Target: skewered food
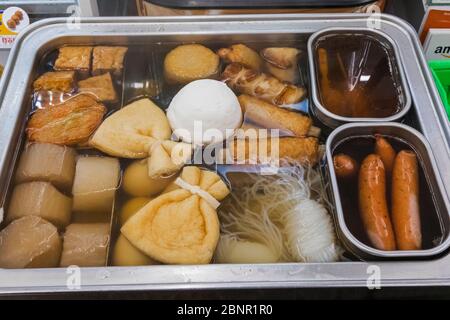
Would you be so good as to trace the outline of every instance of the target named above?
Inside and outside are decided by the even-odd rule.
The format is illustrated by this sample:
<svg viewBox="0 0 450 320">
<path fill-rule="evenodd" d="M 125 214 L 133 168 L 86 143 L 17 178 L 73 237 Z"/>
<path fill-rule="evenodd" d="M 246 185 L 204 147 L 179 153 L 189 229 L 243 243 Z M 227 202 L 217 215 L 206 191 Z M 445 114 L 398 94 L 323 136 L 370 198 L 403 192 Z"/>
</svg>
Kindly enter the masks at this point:
<svg viewBox="0 0 450 320">
<path fill-rule="evenodd" d="M 229 192 L 228 188 L 216 173 L 199 169 L 195 167 L 185 167 L 182 172 L 180 178 L 177 182 L 180 187 L 176 190 L 164 194 L 153 200 L 127 221 L 121 230 L 122 234 L 137 248 L 152 258 L 163 263 L 180 264 L 205 264 L 210 262 L 219 239 L 219 221 L 217 215 L 216 208 Z"/>
<path fill-rule="evenodd" d="M 64 146 L 60 146 L 51 144 L 31 143 L 26 146 L 24 151 L 21 156 L 15 177 L 15 183 L 17 184 L 34 181 L 45 181 L 50 182 L 57 187 L 63 190 L 70 190 L 72 186 L 75 172 L 76 157 L 77 153 L 74 149 Z"/>
<path fill-rule="evenodd" d="M 170 83 L 175 84 L 186 84 L 195 80 L 217 77 L 219 70 L 219 56 L 209 49 L 204 46 L 197 44 L 180 45 L 167 54 L 164 61 L 164 72 L 166 80 Z"/>
<path fill-rule="evenodd" d="M 218 54 L 225 62 L 230 63 L 238 63 L 246 67 L 257 71 L 261 70 L 263 62 L 261 58 L 257 52 L 243 44 L 236 44 L 226 48 L 222 48 L 218 50 Z"/>
<path fill-rule="evenodd" d="M 108 103 L 112 103 L 117 102 L 118 97 L 111 77 L 110 73 L 105 73 L 105 74 L 97 76 L 92 77 L 85 80 L 83 80 L 78 83 L 79 91 L 80 92 L 90 93 L 97 97 L 98 101 Z"/>
<path fill-rule="evenodd" d="M 67 267 L 73 265 L 81 267 L 98 267 L 106 265 L 107 250 L 110 242 L 110 229 L 109 224 L 103 223 L 96 223 L 92 224 L 72 224 L 67 227 L 64 236 L 60 267 Z"/>
<path fill-rule="evenodd" d="M 302 114 L 287 110 L 254 97 L 246 95 L 240 95 L 239 101 L 244 113 L 246 121 L 250 121 L 255 124 L 270 129 L 276 129 L 285 130 L 289 133 L 298 137 L 314 136 L 318 137 L 320 134 L 320 129 L 312 126 L 312 122 L 311 118 L 302 115 Z"/>
<path fill-rule="evenodd" d="M 43 109 L 39 109 L 32 115 L 27 128 L 27 134 L 30 141 L 37 142 L 71 146 L 86 142 L 100 124 L 106 111 L 105 106 L 97 101 L 92 95 L 86 94 L 80 94 L 54 107 Z"/>
<path fill-rule="evenodd" d="M 418 250 L 422 249 L 422 238 L 419 199 L 419 182 L 418 163 L 416 154 L 411 151 L 400 151 L 395 160 L 392 175 L 392 219 L 396 237 L 398 250 Z"/>
<path fill-rule="evenodd" d="M 91 62 L 92 52 L 93 48 L 89 46 L 67 46 L 59 49 L 59 54 L 54 67 L 55 70 L 69 70 L 78 71 L 83 74 L 87 75 L 90 71 L 91 67 Z"/>
<path fill-rule="evenodd" d="M 277 105 L 288 105 L 295 104 L 303 100 L 306 95 L 306 91 L 304 88 L 282 82 L 276 78 L 263 73 L 256 72 L 241 65 L 233 63 L 227 66 L 222 74 L 222 78 L 231 88 L 240 93 L 247 94 Z"/>
<path fill-rule="evenodd" d="M 116 76 L 120 75 L 122 73 L 125 56 L 128 50 L 128 47 L 119 47 L 98 46 L 93 49 L 92 74 L 95 76 L 103 74 L 108 72 Z"/>
<path fill-rule="evenodd" d="M 75 89 L 75 71 L 58 71 L 56 72 L 49 72 L 45 73 L 36 80 L 34 82 L 33 87 L 35 91 L 44 90 L 53 91 L 57 91 L 65 93 L 72 93 Z"/>
<path fill-rule="evenodd" d="M 31 182 L 17 185 L 14 189 L 6 218 L 8 222 L 27 216 L 38 216 L 50 222 L 59 228 L 63 228 L 70 223 L 71 215 L 72 199 L 66 196 L 60 192 L 51 184 L 47 182 Z"/>
<path fill-rule="evenodd" d="M 62 248 L 62 242 L 59 236 L 57 228 L 42 218 L 34 216 L 26 216 L 11 223 L 4 229 L 0 233 L 0 268 L 50 268 L 58 266 Z"/>
<path fill-rule="evenodd" d="M 381 159 L 378 155 L 371 154 L 365 158 L 361 166 L 359 177 L 359 205 L 361 217 L 368 237 L 371 243 L 376 249 L 388 251 L 396 250 L 396 244 L 395 237 L 388 208 L 386 194 L 386 177 L 384 165 Z"/>
<path fill-rule="evenodd" d="M 78 212 L 99 213 L 111 213 L 116 190 L 118 187 L 120 176 L 120 165 L 118 160 L 113 158 L 103 157 L 88 156 L 86 157 L 81 157 L 77 160 L 75 178 L 72 192 L 73 194 L 73 210 Z"/>
<path fill-rule="evenodd" d="M 222 141 L 234 134 L 234 130 L 240 127 L 242 120 L 242 112 L 237 97 L 229 87 L 225 84 L 215 80 L 205 79 L 192 82 L 181 89 L 173 99 L 167 111 L 167 116 L 175 135 L 183 141 L 187 143 L 193 143 L 196 145 L 204 145 Z"/>
<path fill-rule="evenodd" d="M 300 73 L 298 65 L 299 56 L 301 51 L 295 48 L 283 47 L 273 47 L 271 48 L 266 48 L 261 51 L 261 55 L 265 61 L 265 67 L 267 72 L 271 74 L 280 80 L 294 84 L 298 82 Z"/>
</svg>

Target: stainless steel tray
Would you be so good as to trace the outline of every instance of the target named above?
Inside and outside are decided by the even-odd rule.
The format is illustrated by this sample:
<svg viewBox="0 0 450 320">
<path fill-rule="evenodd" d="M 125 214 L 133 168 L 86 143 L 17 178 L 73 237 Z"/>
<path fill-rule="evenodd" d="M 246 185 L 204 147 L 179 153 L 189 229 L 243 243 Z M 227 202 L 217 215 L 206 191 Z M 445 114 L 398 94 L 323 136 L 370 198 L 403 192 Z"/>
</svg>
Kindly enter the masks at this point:
<svg viewBox="0 0 450 320">
<path fill-rule="evenodd" d="M 33 25 L 19 37 L 12 51 L 10 62 L 1 81 L 0 98 L 2 102 L 0 108 L 0 194 L 4 203 L 6 190 L 11 176 L 29 105 L 29 90 L 34 71 L 42 54 L 60 45 L 70 43 L 93 43 L 98 42 L 114 44 L 153 43 L 166 40 L 182 42 L 217 40 L 239 41 L 251 39 L 278 40 L 282 38 L 304 41 L 313 33 L 328 26 L 361 28 L 375 23 L 364 15 L 264 15 L 258 16 L 193 17 L 171 18 L 100 18 L 81 20 L 81 29 L 68 29 L 65 19 L 50 19 Z M 222 265 L 125 267 L 87 268 L 81 270 L 81 288 L 77 291 L 100 291 L 198 289 L 319 287 L 365 287 L 371 272 L 374 263 L 380 268 L 381 286 L 425 286 L 450 285 L 450 255 L 442 254 L 438 259 L 428 261 L 367 263 L 363 262 L 344 262 L 325 264 Z M 446 187 L 446 197 L 450 197 L 450 151 L 449 146 L 450 130 L 414 31 L 408 24 L 392 16 L 384 15 L 375 24 L 381 31 L 386 33 L 397 43 L 419 123 L 423 124 L 420 129 L 431 144 L 443 182 Z M 71 292 L 67 284 L 71 277 L 65 269 L 44 269 L 40 270 L 0 270 L 0 294 L 51 292 Z"/>
</svg>

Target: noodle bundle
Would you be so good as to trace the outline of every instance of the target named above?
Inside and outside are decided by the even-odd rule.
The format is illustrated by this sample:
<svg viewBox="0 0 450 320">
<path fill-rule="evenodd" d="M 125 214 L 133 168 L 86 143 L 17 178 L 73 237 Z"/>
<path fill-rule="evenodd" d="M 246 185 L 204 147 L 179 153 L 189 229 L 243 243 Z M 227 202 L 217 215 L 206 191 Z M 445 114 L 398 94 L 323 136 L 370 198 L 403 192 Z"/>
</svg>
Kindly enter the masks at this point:
<svg viewBox="0 0 450 320">
<path fill-rule="evenodd" d="M 277 175 L 268 176 L 248 174 L 248 183 L 232 193 L 228 200 L 224 202 L 219 210 L 219 214 L 221 222 L 221 235 L 234 238 L 234 239 L 259 243 L 269 248 L 273 252 L 279 253 L 279 262 L 330 262 L 338 260 L 341 252 L 336 242 L 336 236 L 331 218 L 324 205 L 325 197 L 325 189 L 321 182 L 320 173 L 311 167 L 293 166 L 280 169 Z"/>
</svg>

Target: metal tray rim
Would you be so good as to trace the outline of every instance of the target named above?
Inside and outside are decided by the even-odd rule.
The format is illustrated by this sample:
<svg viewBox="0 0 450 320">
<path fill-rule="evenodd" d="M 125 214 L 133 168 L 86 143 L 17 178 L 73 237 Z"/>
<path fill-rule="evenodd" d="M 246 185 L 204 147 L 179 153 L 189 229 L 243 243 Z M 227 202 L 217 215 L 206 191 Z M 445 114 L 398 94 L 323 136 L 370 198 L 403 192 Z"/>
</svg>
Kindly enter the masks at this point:
<svg viewBox="0 0 450 320">
<path fill-rule="evenodd" d="M 407 131 L 411 133 L 419 139 L 426 149 L 432 165 L 432 170 L 437 173 L 438 171 L 437 166 L 430 144 L 420 132 L 413 128 L 403 124 L 393 122 L 373 123 L 354 123 L 343 125 L 333 131 L 328 137 L 326 145 L 327 166 L 330 173 L 330 178 L 334 194 L 335 208 L 336 216 L 339 227 L 344 237 L 364 253 L 379 258 L 413 258 L 435 256 L 447 250 L 450 246 L 450 234 L 447 234 L 445 240 L 439 245 L 433 248 L 425 250 L 391 251 L 384 251 L 373 248 L 363 243 L 352 234 L 346 225 L 338 188 L 337 180 L 332 160 L 333 154 L 332 143 L 338 135 L 350 128 L 375 127 L 393 127 Z M 440 176 L 435 174 L 439 190 L 442 194 L 445 201 L 447 212 L 450 212 L 450 205 L 448 200 L 445 196 L 442 180 Z"/>
<path fill-rule="evenodd" d="M 399 56 L 399 50 L 397 45 L 390 36 L 389 36 L 384 32 L 371 28 L 349 28 L 332 27 L 323 29 L 313 34 L 308 41 L 308 54 L 310 78 L 311 90 L 311 95 L 313 102 L 311 106 L 313 109 L 316 108 L 323 114 L 324 114 L 329 118 L 344 123 L 371 122 L 392 122 L 397 121 L 404 117 L 409 112 L 412 107 L 411 95 L 408 87 L 406 83 L 406 77 L 404 71 L 404 67 Z M 401 111 L 391 116 L 382 118 L 375 118 L 345 117 L 334 114 L 324 107 L 320 101 L 318 95 L 318 90 L 314 54 L 314 45 L 318 38 L 324 34 L 332 32 L 341 32 L 344 31 L 350 31 L 372 33 L 384 38 L 393 47 L 396 62 L 398 63 L 398 67 L 401 84 L 404 92 L 405 104 Z"/>
<path fill-rule="evenodd" d="M 175 266 L 166 266 L 164 273 L 156 276 L 153 269 L 135 267 L 124 269 L 112 267 L 82 269 L 87 284 L 80 291 L 141 290 L 197 289 L 208 288 L 219 288 L 223 289 L 256 287 L 260 288 L 299 287 L 365 287 L 367 278 L 366 269 L 370 264 L 363 262 L 353 262 L 349 264 L 342 262 L 330 269 L 328 265 L 306 264 L 266 266 L 250 265 L 218 265 L 189 267 Z M 163 34 L 173 34 L 163 28 L 167 26 L 185 24 L 189 28 L 194 28 L 188 23 L 196 23 L 195 32 L 209 32 L 199 27 L 218 22 L 232 25 L 218 33 L 249 34 L 259 34 L 263 28 L 272 33 L 272 28 L 280 26 L 278 31 L 290 33 L 299 31 L 292 26 L 304 25 L 306 21 L 313 21 L 325 26 L 330 20 L 359 25 L 370 15 L 362 14 L 290 14 L 284 15 L 207 16 L 203 17 L 107 18 L 82 18 L 80 23 L 118 26 L 125 22 L 125 31 L 121 32 L 122 28 L 113 31 L 122 35 L 128 35 L 131 29 L 146 33 L 147 23 Z M 420 264 L 376 262 L 386 275 L 383 279 L 383 286 L 414 286 L 450 285 L 450 271 L 446 271 L 450 262 L 450 255 L 435 260 L 422 262 Z M 4 270 L 0 271 L 0 294 L 42 292 L 69 292 L 65 285 L 66 273 L 64 269 L 36 270 Z M 417 68 L 425 78 L 424 87 L 429 94 L 422 98 L 434 106 L 439 103 L 428 72 L 424 64 L 424 58 L 418 41 L 411 26 L 402 20 L 390 15 L 382 14 L 380 18 L 384 26 L 390 28 L 401 36 L 403 41 L 410 40 L 412 49 L 419 62 Z M 18 54 L 27 45 L 33 42 L 41 30 L 50 27 L 64 26 L 66 21 L 63 17 L 41 21 L 30 26 L 26 34 L 20 36 L 14 48 L 5 74 L 10 78 L 14 67 L 11 61 L 16 62 Z M 442 145 L 442 137 L 449 133 L 440 121 L 436 126 L 440 133 L 438 144 Z M 14 109 L 11 104 L 8 108 L 0 108 L 0 117 L 13 121 L 8 112 Z M 6 86 L 6 76 L 2 81 L 3 85 L 0 89 L 0 99 L 6 94 L 11 98 Z M 99 279 L 98 274 L 104 271 L 111 272 L 111 277 Z M 450 156 L 449 146 L 444 150 L 439 150 L 437 154 Z M 432 135 L 436 134 L 436 130 L 426 131 Z M 308 25 L 308 33 L 315 30 Z M 8 152 L 8 148 L 1 148 L 3 153 Z M 18 103 L 20 97 L 15 97 L 14 103 Z M 2 132 L 9 136 L 8 129 Z M 223 276 L 228 277 L 225 282 Z"/>
</svg>

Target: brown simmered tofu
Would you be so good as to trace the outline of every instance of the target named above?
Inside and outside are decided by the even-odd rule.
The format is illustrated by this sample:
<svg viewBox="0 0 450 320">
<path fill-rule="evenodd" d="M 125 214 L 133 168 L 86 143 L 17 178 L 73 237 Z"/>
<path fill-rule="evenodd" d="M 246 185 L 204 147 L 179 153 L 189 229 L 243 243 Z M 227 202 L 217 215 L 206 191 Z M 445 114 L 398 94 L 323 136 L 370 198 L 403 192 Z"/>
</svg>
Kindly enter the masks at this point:
<svg viewBox="0 0 450 320">
<path fill-rule="evenodd" d="M 91 65 L 91 60 L 92 52 L 93 48 L 88 46 L 67 46 L 59 49 L 59 54 L 57 59 L 55 63 L 55 70 L 71 70 L 78 71 L 85 74 L 89 73 Z"/>
<path fill-rule="evenodd" d="M 115 47 L 99 46 L 94 48 L 93 53 L 93 64 L 92 71 L 93 75 L 98 75 L 102 74 L 106 72 L 110 72 L 114 75 L 120 75 L 122 72 L 124 59 L 128 49 L 127 47 Z"/>
<path fill-rule="evenodd" d="M 75 88 L 75 71 L 58 71 L 56 72 L 48 72 L 39 77 L 34 83 L 33 86 L 35 91 L 43 90 L 52 91 L 57 91 L 65 93 L 73 92 Z"/>
<path fill-rule="evenodd" d="M 90 93 L 96 96 L 99 101 L 112 103 L 117 101 L 117 95 L 114 87 L 112 78 L 109 72 L 102 75 L 93 77 L 83 80 L 78 83 L 79 92 L 86 93 Z"/>
</svg>

